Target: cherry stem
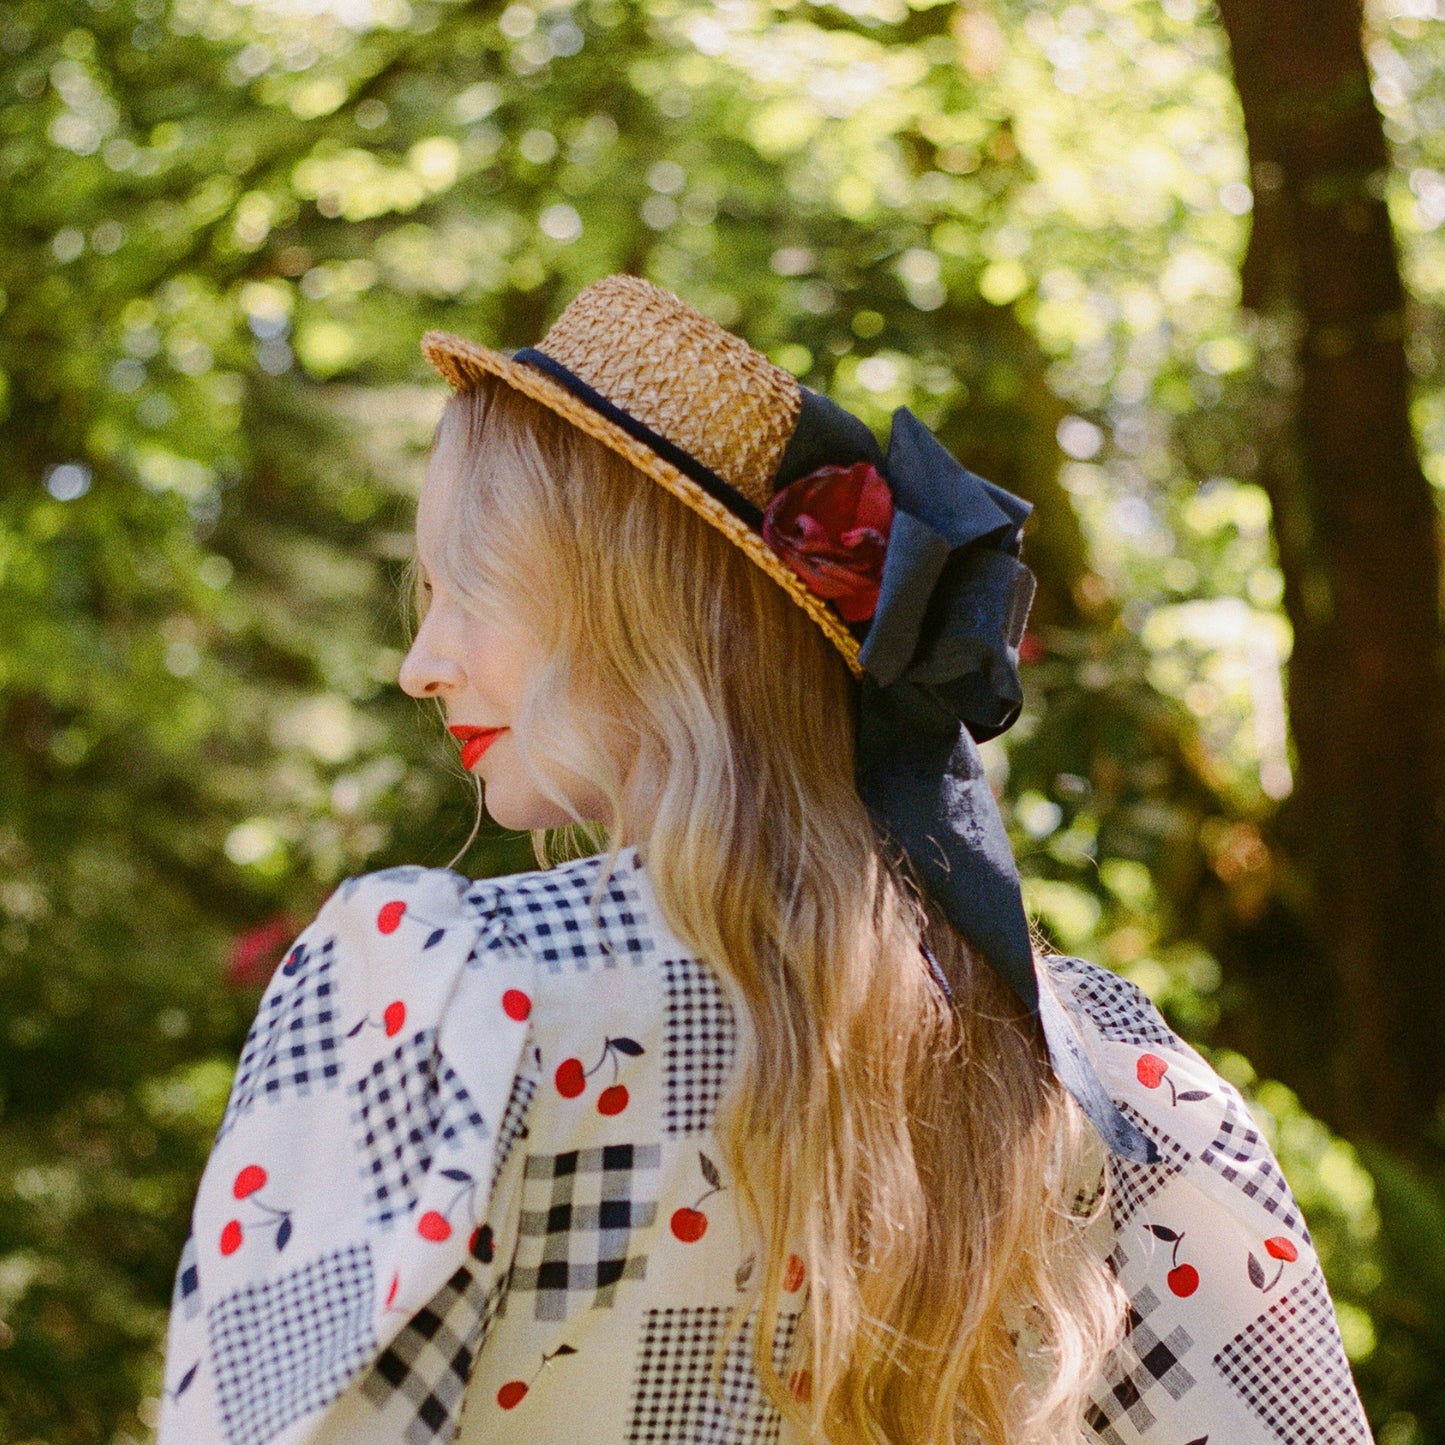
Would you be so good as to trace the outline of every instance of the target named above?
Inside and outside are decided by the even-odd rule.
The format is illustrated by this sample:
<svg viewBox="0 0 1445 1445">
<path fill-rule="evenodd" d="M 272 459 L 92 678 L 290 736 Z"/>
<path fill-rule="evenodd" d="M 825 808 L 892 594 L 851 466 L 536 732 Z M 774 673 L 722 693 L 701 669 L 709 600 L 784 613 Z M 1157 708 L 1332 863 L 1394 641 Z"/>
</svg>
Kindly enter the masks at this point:
<svg viewBox="0 0 1445 1445">
<path fill-rule="evenodd" d="M 542 1359 L 542 1363 L 532 1377 L 528 1384 L 530 1388 L 540 1376 L 543 1371 L 551 1364 L 552 1356 L 544 1352 Z"/>
<path fill-rule="evenodd" d="M 1264 1292 L 1271 1290 L 1277 1285 L 1283 1273 L 1285 1266 L 1283 1262 L 1279 1265 L 1275 1278 L 1263 1287 Z"/>
<path fill-rule="evenodd" d="M 611 1039 L 605 1039 L 603 1051 L 596 1064 L 584 1072 L 584 1077 L 588 1077 L 602 1067 L 611 1053 Z M 615 1078 L 615 1059 L 614 1061 L 614 1080 Z"/>
<path fill-rule="evenodd" d="M 1171 1092 L 1171 1106 L 1177 1106 L 1177 1092 L 1171 1078 L 1166 1075 L 1166 1081 L 1169 1085 Z"/>
<path fill-rule="evenodd" d="M 696 1209 L 700 1207 L 701 1203 L 713 1194 L 719 1192 L 719 1188 L 724 1188 L 727 1186 L 714 1186 L 707 1191 L 695 1201 L 693 1208 Z"/>
<path fill-rule="evenodd" d="M 475 1181 L 461 1186 L 449 1203 L 444 1216 L 449 1217 L 451 1213 L 465 1196 L 473 1196 L 476 1187 Z M 470 1205 L 467 1211 L 469 1217 L 472 1211 Z"/>
</svg>

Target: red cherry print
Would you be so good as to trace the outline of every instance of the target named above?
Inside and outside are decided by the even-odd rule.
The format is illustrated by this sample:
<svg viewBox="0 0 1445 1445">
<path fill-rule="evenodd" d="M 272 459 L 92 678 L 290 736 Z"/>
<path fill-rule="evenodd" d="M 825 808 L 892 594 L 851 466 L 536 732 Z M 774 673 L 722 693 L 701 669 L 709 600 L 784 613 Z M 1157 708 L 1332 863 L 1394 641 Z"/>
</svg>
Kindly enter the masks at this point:
<svg viewBox="0 0 1445 1445">
<path fill-rule="evenodd" d="M 512 1380 L 503 1384 L 498 1391 L 497 1396 L 498 1405 L 503 1409 L 508 1410 L 515 1408 L 528 1393 L 528 1385 L 520 1380 Z"/>
<path fill-rule="evenodd" d="M 523 1021 L 527 1019 L 530 1013 L 532 1005 L 530 997 L 523 991 L 516 989 L 507 989 L 502 998 L 502 1005 L 505 1013 L 514 1020 Z"/>
<path fill-rule="evenodd" d="M 422 1237 L 432 1242 L 443 1242 L 451 1235 L 452 1227 L 445 1217 L 436 1210 L 425 1212 L 418 1221 L 417 1230 Z"/>
<path fill-rule="evenodd" d="M 625 1086 L 618 1084 L 604 1089 L 598 1099 L 597 1106 L 599 1113 L 606 1115 L 616 1115 L 625 1109 L 629 1100 L 628 1092 Z"/>
<path fill-rule="evenodd" d="M 383 1015 L 383 1020 L 385 1032 L 388 1037 L 395 1036 L 404 1026 L 406 1018 L 406 1007 L 404 1002 L 397 1000 L 387 1005 Z"/>
<path fill-rule="evenodd" d="M 793 1372 L 789 1379 L 788 1388 L 795 1398 L 802 1402 L 808 1402 L 811 1398 L 811 1373 L 804 1368 Z"/>
<path fill-rule="evenodd" d="M 671 1229 L 676 1238 L 683 1242 L 692 1243 L 700 1239 L 705 1233 L 708 1223 L 707 1216 L 701 1211 L 687 1207 L 681 1207 L 672 1214 L 670 1224 Z"/>
<path fill-rule="evenodd" d="M 390 1308 L 394 1301 L 398 1291 L 399 1285 L 399 1274 L 394 1274 L 387 1293 L 385 1303 L 385 1308 Z"/>
<path fill-rule="evenodd" d="M 252 1164 L 244 1167 L 239 1171 L 233 1185 L 234 1198 L 243 1199 L 266 1186 L 268 1176 L 261 1166 Z"/>
<path fill-rule="evenodd" d="M 1167 1276 L 1167 1282 L 1170 1289 L 1176 1296 L 1185 1297 L 1193 1294 L 1199 1285 L 1199 1273 L 1192 1265 L 1182 1264 L 1171 1270 Z"/>
<path fill-rule="evenodd" d="M 786 1263 L 783 1285 L 786 1292 L 796 1292 L 802 1285 L 805 1272 L 805 1268 L 803 1260 L 795 1254 L 790 1254 Z"/>
<path fill-rule="evenodd" d="M 399 926 L 406 909 L 406 902 L 399 900 L 395 900 L 387 903 L 379 910 L 377 918 L 377 926 L 380 932 L 387 934 L 393 933 Z"/>
<path fill-rule="evenodd" d="M 1151 1053 L 1145 1053 L 1139 1057 L 1136 1068 L 1137 1077 L 1144 1086 L 1152 1089 L 1158 1087 L 1169 1067 L 1166 1061 Z"/>
<path fill-rule="evenodd" d="M 243 1241 L 243 1229 L 239 1220 L 232 1219 L 223 1228 L 220 1239 L 220 1250 L 223 1255 L 230 1255 L 240 1248 Z"/>
<path fill-rule="evenodd" d="M 1293 1263 L 1298 1257 L 1298 1251 L 1293 1241 L 1286 1237 L 1271 1237 L 1265 1241 L 1265 1249 L 1273 1258 Z"/>
<path fill-rule="evenodd" d="M 564 1060 L 558 1067 L 555 1074 L 555 1083 L 558 1091 L 563 1097 L 570 1098 L 576 1097 L 582 1093 L 586 1087 L 584 1069 L 581 1061 L 575 1057 Z"/>
</svg>

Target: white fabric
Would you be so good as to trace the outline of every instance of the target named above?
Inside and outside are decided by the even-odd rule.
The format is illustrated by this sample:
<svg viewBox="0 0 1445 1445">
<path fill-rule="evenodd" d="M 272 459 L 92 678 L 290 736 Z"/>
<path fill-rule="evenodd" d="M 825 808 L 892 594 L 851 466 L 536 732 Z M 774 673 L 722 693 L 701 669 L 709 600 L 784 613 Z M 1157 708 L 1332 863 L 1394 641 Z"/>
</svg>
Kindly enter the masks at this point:
<svg viewBox="0 0 1445 1445">
<path fill-rule="evenodd" d="M 635 849 L 625 849 L 608 879 L 596 857 L 547 871 L 473 882 L 443 868 L 395 868 L 346 880 L 296 941 L 264 994 L 198 1194 L 173 1300 L 159 1445 L 429 1445 L 541 1445 L 562 1440 L 726 1445 L 787 1439 L 749 1368 L 747 1331 L 731 1347 L 720 1400 L 710 1387 L 713 1346 L 751 1272 L 712 1120 L 743 1026 L 716 975 L 669 932 Z M 1142 993 L 1112 973 L 1077 959 L 1052 958 L 1047 978 L 1074 1013 L 1104 1083 L 1165 1156 L 1153 1167 L 1109 1159 L 1116 1198 L 1101 1241 L 1133 1300 L 1131 1334 L 1095 1388 L 1088 1426 L 1106 1445 L 1352 1445 L 1370 1440 L 1305 1221 L 1240 1095 L 1169 1029 Z M 799 1278 L 778 1340 L 780 1364 L 811 1283 Z"/>
</svg>

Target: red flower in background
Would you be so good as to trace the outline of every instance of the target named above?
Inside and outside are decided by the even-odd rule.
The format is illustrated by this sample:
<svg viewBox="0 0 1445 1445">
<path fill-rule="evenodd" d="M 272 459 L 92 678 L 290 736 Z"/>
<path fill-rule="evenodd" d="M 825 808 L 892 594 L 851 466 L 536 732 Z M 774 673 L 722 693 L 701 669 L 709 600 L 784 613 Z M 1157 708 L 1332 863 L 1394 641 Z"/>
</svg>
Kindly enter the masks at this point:
<svg viewBox="0 0 1445 1445">
<path fill-rule="evenodd" d="M 299 935 L 300 927 L 288 913 L 275 914 L 258 925 L 235 936 L 227 952 L 225 967 L 226 982 L 235 989 L 263 985 L 268 981 L 286 948 Z"/>
<path fill-rule="evenodd" d="M 858 462 L 850 467 L 825 466 L 789 484 L 774 495 L 763 516 L 762 535 L 766 542 L 818 597 L 834 602 L 843 619 L 855 623 L 871 618 L 877 606 L 885 551 L 893 514 L 893 497 L 886 481 L 869 462 Z"/>
</svg>

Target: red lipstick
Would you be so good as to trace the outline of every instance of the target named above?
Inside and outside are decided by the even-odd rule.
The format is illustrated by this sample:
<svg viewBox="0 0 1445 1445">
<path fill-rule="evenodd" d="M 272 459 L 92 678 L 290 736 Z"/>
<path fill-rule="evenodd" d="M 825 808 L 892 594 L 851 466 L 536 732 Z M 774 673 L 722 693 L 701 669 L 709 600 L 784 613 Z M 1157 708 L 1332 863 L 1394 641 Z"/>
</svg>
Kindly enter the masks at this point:
<svg viewBox="0 0 1445 1445">
<path fill-rule="evenodd" d="M 499 736 L 508 729 L 502 728 L 487 728 L 465 725 L 450 725 L 447 730 L 462 742 L 461 758 L 464 768 L 470 770 Z"/>
</svg>

